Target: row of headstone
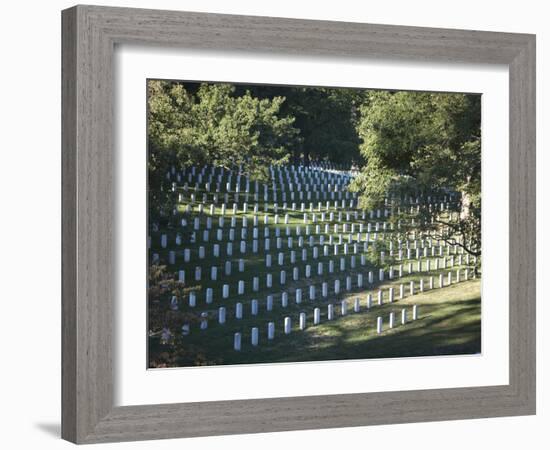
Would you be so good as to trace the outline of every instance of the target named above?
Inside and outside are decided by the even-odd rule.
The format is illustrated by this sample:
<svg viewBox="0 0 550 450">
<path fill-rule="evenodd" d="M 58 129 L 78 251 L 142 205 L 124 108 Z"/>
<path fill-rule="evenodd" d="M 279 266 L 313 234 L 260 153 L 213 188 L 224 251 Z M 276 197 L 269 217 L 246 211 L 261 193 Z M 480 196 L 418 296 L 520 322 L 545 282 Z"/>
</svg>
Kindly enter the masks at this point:
<svg viewBox="0 0 550 450">
<path fill-rule="evenodd" d="M 304 179 L 304 174 L 294 175 L 294 185 L 291 178 L 287 176 L 284 180 L 282 176 L 278 176 L 278 185 L 277 187 L 276 177 L 272 175 L 271 189 L 274 191 L 283 191 L 288 188 L 290 192 L 296 190 L 300 193 L 303 184 L 306 193 L 311 186 L 315 191 L 318 186 L 323 192 L 325 188 L 328 192 L 340 190 L 347 185 L 351 177 L 347 177 L 346 182 L 340 182 L 333 184 L 330 183 L 332 177 L 327 178 L 317 176 L 313 182 L 309 182 Z M 233 189 L 230 174 L 229 181 L 224 184 L 228 192 L 238 192 L 242 191 L 240 183 L 241 177 L 238 175 Z M 421 200 L 418 196 L 414 202 L 412 198 L 409 198 L 409 204 L 423 205 L 427 203 L 431 206 L 436 200 L 428 196 L 427 200 Z M 214 177 L 212 173 L 204 184 L 205 190 L 209 191 Z M 203 181 L 204 170 L 197 176 L 196 190 Z M 250 180 L 246 177 L 245 182 L 244 192 L 251 193 L 250 184 Z M 223 177 L 223 172 L 217 176 L 217 191 L 220 191 L 220 187 Z M 188 176 L 188 182 L 184 188 L 188 189 L 187 184 L 192 182 L 193 176 L 190 172 Z M 257 181 L 254 184 L 256 194 L 261 191 Z M 266 194 L 269 189 L 268 184 L 263 184 L 263 190 Z M 447 202 L 446 195 L 442 203 Z M 404 200 L 400 200 L 399 204 L 403 204 Z M 386 204 L 390 203 L 386 198 Z M 391 200 L 395 203 L 395 198 Z M 182 181 L 180 176 L 179 181 Z M 211 170 L 214 172 L 215 168 Z"/>
<path fill-rule="evenodd" d="M 450 267 L 454 267 L 456 262 L 462 267 L 462 257 L 457 260 L 450 256 L 448 265 L 446 258 L 441 259 L 437 258 L 433 260 L 435 264 L 430 259 L 411 262 L 405 265 L 401 264 L 396 268 L 391 265 L 387 271 L 390 281 L 396 277 L 402 277 L 405 267 L 408 274 L 436 271 Z M 292 267 L 292 281 L 300 281 L 300 272 L 306 280 L 314 276 L 311 264 Z M 334 260 L 330 259 L 327 264 L 321 261 L 316 264 L 316 276 L 335 273 L 335 267 Z M 348 258 L 340 257 L 338 267 L 340 272 L 346 271 L 348 267 L 354 270 L 357 266 L 357 258 L 352 254 L 347 265 Z M 200 282 L 203 278 L 203 271 L 202 266 L 196 266 L 194 272 L 194 282 Z M 217 281 L 220 276 L 218 266 L 210 266 L 210 280 Z M 228 260 L 225 264 L 224 276 L 232 276 L 233 266 L 232 261 Z M 252 280 L 252 288 L 255 293 L 260 290 L 260 277 L 254 276 Z M 178 279 L 179 283 L 186 283 L 186 270 L 178 270 Z M 238 259 L 237 264 L 239 274 L 245 272 L 245 263 L 244 259 Z M 266 288 L 273 288 L 273 274 L 266 274 Z M 280 284 L 284 285 L 287 280 L 287 270 L 280 270 Z M 277 263 L 281 267 L 285 265 L 285 253 L 278 253 Z M 273 265 L 271 254 L 267 254 L 265 260 L 266 267 L 270 269 Z M 238 285 L 238 295 L 244 294 L 244 286 L 245 280 L 239 280 Z M 383 281 L 385 272 L 384 268 L 379 268 L 378 281 Z M 296 253 L 291 253 L 289 264 L 296 264 Z M 361 255 L 359 260 L 361 266 L 365 266 L 367 262 L 365 255 Z M 363 275 L 358 273 L 358 287 L 363 287 Z M 374 274 L 371 270 L 368 275 L 369 284 L 374 283 Z M 307 262 L 307 253 L 302 252 L 302 262 Z M 229 291 L 229 285 L 224 285 L 224 293 Z M 210 287 L 207 291 L 207 296 L 212 291 Z"/>
<path fill-rule="evenodd" d="M 250 342 L 253 347 L 260 345 L 259 332 L 259 327 L 251 327 Z M 233 349 L 236 351 L 242 351 L 242 333 L 238 332 L 233 335 Z M 283 332 L 286 336 L 292 333 L 292 319 L 288 315 L 283 322 Z M 267 341 L 275 339 L 275 322 L 268 322 L 267 327 Z M 306 323 L 307 317 L 305 312 L 300 312 L 298 330 L 304 330 L 307 325 Z M 321 315 L 320 308 L 315 308 L 313 314 L 313 326 L 321 324 Z M 393 330 L 397 325 L 396 323 L 395 312 L 389 312 L 388 323 L 388 328 Z M 333 321 L 335 312 L 333 304 L 327 304 L 327 321 Z M 378 315 L 376 323 L 376 330 L 377 334 L 383 333 L 383 317 Z M 407 308 L 401 309 L 401 325 L 406 325 L 408 321 Z M 343 316 L 347 315 L 348 311 L 347 301 L 343 300 L 340 305 L 340 314 Z M 419 319 L 418 310 L 418 305 L 413 305 L 412 312 L 412 320 L 415 321 Z M 357 303 L 355 303 L 354 312 L 358 312 Z"/>
<path fill-rule="evenodd" d="M 358 233 L 356 238 L 351 234 L 346 236 L 341 234 L 337 236 L 329 235 L 327 242 L 324 235 L 319 235 L 319 245 L 323 246 L 324 257 L 330 252 L 328 246 L 333 246 L 333 255 L 338 255 L 342 245 L 343 254 L 367 252 L 371 242 L 369 233 L 365 234 L 364 241 Z M 395 254 L 392 248 L 389 252 L 389 256 L 399 260 L 425 257 L 436 256 L 436 247 L 432 246 L 430 253 L 427 246 L 421 250 L 418 246 L 414 252 L 409 247 L 405 252 L 401 249 Z M 298 239 L 294 240 L 293 236 L 289 236 L 283 241 L 282 236 L 274 239 L 275 248 L 280 250 L 285 247 L 290 250 L 295 244 L 299 248 L 303 248 L 306 242 L 303 236 L 298 234 Z M 260 253 L 260 239 L 253 239 L 250 245 L 246 239 L 239 242 L 238 250 L 242 254 L 249 252 Z M 168 260 L 170 264 L 174 264 L 178 254 L 183 256 L 185 263 L 191 261 L 191 249 L 187 248 L 183 250 L 168 250 Z M 447 254 L 454 260 L 457 250 L 456 246 L 439 246 L 438 255 L 443 258 L 445 249 Z M 310 235 L 307 229 L 307 245 L 314 250 L 314 258 L 316 250 L 316 236 Z M 234 251 L 233 241 L 225 242 L 225 256 L 232 256 Z M 222 245 L 214 243 L 211 247 L 212 256 L 220 257 Z M 264 238 L 262 248 L 265 253 L 271 249 L 272 238 Z M 204 259 L 207 255 L 205 245 L 200 245 L 197 252 L 199 259 Z M 161 236 L 161 246 L 165 246 L 167 239 L 165 234 Z M 463 255 L 463 248 L 459 247 L 462 251 L 458 255 L 461 266 Z M 382 250 L 380 255 L 383 265 L 386 252 Z M 470 257 L 466 254 L 466 264 L 469 264 Z M 348 242 L 343 242 L 345 236 Z"/>
<path fill-rule="evenodd" d="M 192 166 L 178 172 L 174 167 L 167 174 L 167 179 L 190 183 L 194 181 L 198 184 L 223 183 L 228 191 L 258 192 L 267 190 L 267 186 L 279 184 L 284 188 L 300 190 L 303 185 L 305 188 L 315 186 L 332 190 L 347 186 L 355 175 L 347 171 L 329 170 L 320 168 L 311 171 L 292 165 L 272 167 L 268 170 L 270 174 L 270 183 L 260 184 L 257 180 L 252 182 L 248 176 L 242 176 L 238 173 L 234 176 L 235 171 L 213 166 L 203 166 L 199 171 L 197 167 Z"/>
<path fill-rule="evenodd" d="M 469 279 L 469 272 L 465 269 L 462 275 L 459 268 L 455 273 L 455 277 L 453 282 L 453 272 L 448 272 L 446 282 L 442 273 L 439 277 L 439 288 L 440 288 Z M 395 300 L 395 287 L 390 287 L 385 291 L 381 289 L 377 291 L 377 302 L 379 306 L 383 305 L 385 300 L 392 304 Z M 250 304 L 250 314 L 256 317 L 259 313 L 259 300 L 253 299 Z M 218 324 L 226 324 L 226 308 L 222 306 L 218 308 Z M 208 315 L 205 311 L 200 314 L 200 329 L 204 330 L 208 328 Z M 239 302 L 235 306 L 235 319 L 243 319 L 243 303 Z M 273 311 L 274 303 L 274 296 L 269 294 L 266 298 L 266 311 L 269 312 Z M 341 315 L 346 315 L 348 310 L 348 300 L 344 299 L 340 301 L 340 307 Z M 283 292 L 281 296 L 281 307 L 285 308 L 288 307 L 289 300 L 287 292 Z M 355 297 L 353 304 L 353 312 L 360 312 L 361 306 L 359 297 Z M 413 296 L 417 294 L 415 281 L 410 281 L 409 286 L 409 295 Z M 334 305 L 329 303 L 327 313 L 328 321 L 334 318 Z M 301 289 L 297 289 L 295 295 L 295 301 L 297 305 L 302 304 L 302 293 Z M 372 292 L 366 295 L 366 309 L 370 310 L 372 306 Z M 405 298 L 405 284 L 399 284 L 399 299 Z M 319 308 L 314 308 L 314 324 L 318 324 L 320 319 Z M 174 311 L 178 309 L 178 300 L 174 295 L 171 300 L 171 307 Z M 418 285 L 420 293 L 425 291 L 425 279 L 420 279 Z M 310 300 L 315 300 L 315 286 L 310 286 L 310 290 L 309 294 Z M 191 294 L 189 300 L 191 306 L 196 306 L 196 297 Z M 189 324 L 185 324 L 182 328 L 182 334 L 189 334 Z M 429 290 L 434 289 L 434 278 L 430 276 L 429 283 Z M 338 296 L 338 288 L 339 280 L 335 280 L 335 288 L 334 293 Z M 327 283 L 323 283 L 323 297 L 327 297 L 325 291 Z M 413 309 L 413 315 L 414 321 L 416 316 L 415 309 Z"/>
<path fill-rule="evenodd" d="M 391 311 L 389 314 L 387 323 L 388 325 L 388 329 L 392 329 L 397 326 L 395 312 Z M 382 316 L 377 316 L 376 327 L 377 334 L 381 334 L 384 330 L 384 321 Z M 408 321 L 407 309 L 403 308 L 400 315 L 401 325 L 406 325 Z M 418 305 L 413 305 L 412 312 L 412 320 L 414 321 L 418 320 Z"/>
</svg>

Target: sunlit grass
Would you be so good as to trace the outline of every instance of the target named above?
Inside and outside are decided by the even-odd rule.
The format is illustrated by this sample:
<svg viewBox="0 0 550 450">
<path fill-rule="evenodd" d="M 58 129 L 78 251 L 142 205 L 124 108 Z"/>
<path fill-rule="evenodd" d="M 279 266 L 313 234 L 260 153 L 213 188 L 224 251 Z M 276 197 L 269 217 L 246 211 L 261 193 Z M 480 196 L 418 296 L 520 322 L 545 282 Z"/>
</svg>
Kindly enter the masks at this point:
<svg viewBox="0 0 550 450">
<path fill-rule="evenodd" d="M 342 294 L 341 299 L 348 299 L 348 315 L 340 316 L 340 302 L 333 302 L 335 309 L 335 318 L 331 321 L 326 320 L 326 308 L 329 301 L 306 301 L 301 305 L 294 305 L 288 310 L 275 312 L 264 317 L 248 318 L 229 322 L 224 325 L 213 324 L 206 332 L 197 332 L 181 339 L 181 345 L 208 343 L 208 358 L 222 364 L 237 364 L 352 359 L 468 354 L 481 353 L 481 315 L 480 280 L 476 279 L 422 293 L 381 305 L 374 303 L 370 310 L 365 309 L 365 293 Z M 250 330 L 254 325 L 260 328 L 260 344 L 257 348 L 250 345 Z M 285 315 L 293 318 L 293 328 L 291 335 L 284 335 L 282 322 Z M 233 332 L 242 332 L 242 349 L 239 353 L 233 350 Z M 276 323 L 276 335 L 273 341 L 267 341 L 267 324 L 270 320 Z M 301 310 L 307 312 L 307 328 L 302 331 L 298 329 L 298 315 Z M 313 326 L 312 312 L 314 307 L 321 307 L 322 321 L 320 325 Z M 353 298 L 361 297 L 361 312 L 353 312 Z M 378 316 L 383 318 L 383 334 L 377 334 L 376 321 Z M 388 328 L 389 312 L 395 312 L 395 326 L 392 330 Z M 412 321 L 412 305 L 418 305 L 419 319 Z M 404 307 L 407 311 L 407 324 L 401 325 L 401 311 Z"/>
</svg>

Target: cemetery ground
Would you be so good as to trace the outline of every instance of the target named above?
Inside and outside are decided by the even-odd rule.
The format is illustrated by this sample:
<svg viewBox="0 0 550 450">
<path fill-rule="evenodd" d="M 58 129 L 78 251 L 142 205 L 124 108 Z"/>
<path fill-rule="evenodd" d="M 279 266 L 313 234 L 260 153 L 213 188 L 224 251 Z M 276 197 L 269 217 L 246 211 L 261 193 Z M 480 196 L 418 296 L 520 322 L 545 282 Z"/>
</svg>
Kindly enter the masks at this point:
<svg viewBox="0 0 550 450">
<path fill-rule="evenodd" d="M 480 278 L 474 278 L 472 265 L 452 247 L 426 246 L 419 256 L 416 241 L 410 256 L 404 251 L 397 259 L 397 248 L 387 249 L 393 232 L 389 229 L 382 229 L 383 217 L 352 220 L 342 208 L 343 217 L 339 220 L 336 207 L 331 221 L 327 216 L 325 222 L 311 222 L 311 211 L 321 216 L 316 210 L 279 207 L 277 224 L 272 202 L 266 213 L 264 203 L 252 201 L 245 213 L 241 202 L 235 215 L 228 209 L 223 215 L 219 204 L 209 212 L 195 213 L 198 203 L 187 200 L 175 212 L 188 220 L 185 228 L 161 228 L 150 233 L 150 255 L 158 254 L 158 262 L 177 284 L 179 270 L 185 270 L 185 282 L 175 297 L 173 290 L 167 289 L 153 299 L 149 298 L 149 367 L 174 367 L 198 365 L 239 364 L 469 354 L 481 353 L 481 305 Z M 349 226 L 363 222 L 372 231 L 366 252 L 362 243 L 351 241 L 346 251 L 341 235 L 351 236 L 350 230 L 341 233 L 346 220 Z M 252 252 L 253 217 L 261 231 L 257 237 L 261 248 Z M 324 228 L 324 233 L 305 235 L 306 224 L 313 230 L 319 225 Z M 231 239 L 228 223 L 233 216 L 239 225 Z M 323 245 L 330 240 L 340 248 L 336 256 L 331 243 L 328 253 L 323 252 Z M 271 248 L 263 249 L 264 228 L 268 228 Z M 190 239 L 195 217 L 200 223 L 194 240 Z M 216 237 L 216 227 L 222 214 L 226 223 Z M 248 224 L 244 239 L 240 230 L 244 216 Z M 257 345 L 251 344 L 253 328 L 258 330 Z M 240 350 L 235 350 L 235 333 L 240 333 Z M 227 256 L 225 248 L 228 242 L 233 242 L 232 254 Z M 197 189 L 196 198 L 213 194 Z M 211 289 L 212 300 L 205 302 L 205 291 Z M 184 262 L 183 249 L 189 249 L 189 261 Z M 231 274 L 225 271 L 225 261 L 231 261 Z M 213 254 L 212 247 L 219 244 L 219 257 Z M 260 279 L 259 288 L 253 289 L 254 277 Z M 272 275 L 271 287 L 265 286 L 268 274 Z M 246 242 L 244 254 L 239 247 L 242 239 Z M 192 203 L 192 216 L 184 207 Z M 282 242 L 276 247 L 277 229 Z M 196 267 L 200 267 L 200 280 L 196 279 Z M 169 245 L 160 245 L 163 234 Z M 226 296 L 222 295 L 225 285 L 230 289 Z M 243 293 L 238 292 L 239 280 L 243 285 Z M 252 211 L 255 203 L 259 205 L 256 215 Z M 202 235 L 207 229 L 210 236 L 205 240 Z M 212 267 L 216 267 L 216 278 L 211 275 Z M 268 253 L 272 259 L 268 267 L 266 259 Z M 309 288 L 316 286 L 312 299 Z M 318 323 L 313 324 L 317 307 Z M 299 235 L 303 237 L 302 245 L 298 246 Z M 298 267 L 296 281 L 292 271 Z M 384 270 L 383 280 L 379 275 L 380 268 Z M 190 300 L 191 289 L 197 296 Z M 313 256 L 313 247 L 318 247 L 317 254 Z M 268 338 L 270 323 L 273 335 Z M 304 212 L 310 216 L 304 223 Z M 288 224 L 282 220 L 288 213 Z M 264 214 L 269 220 L 264 227 Z M 412 317 L 416 306 L 417 318 Z M 360 247 L 352 251 L 354 243 Z M 284 270 L 284 280 L 279 279 Z"/>
<path fill-rule="evenodd" d="M 364 302 L 367 292 L 346 294 L 340 298 L 348 300 L 348 313 L 342 317 L 339 303 L 335 302 L 335 318 L 328 322 L 326 311 L 328 301 L 318 301 L 307 308 L 291 305 L 283 311 L 279 306 L 274 306 L 272 313 L 261 318 L 252 317 L 240 320 L 238 324 L 227 323 L 221 326 L 213 321 L 208 330 L 199 331 L 178 339 L 174 345 L 174 350 L 183 347 L 196 348 L 198 352 L 204 351 L 206 340 L 209 344 L 201 362 L 212 364 L 240 364 L 380 358 L 474 354 L 481 352 L 481 313 L 480 280 L 476 279 L 442 289 L 436 289 L 379 306 L 375 301 L 368 311 Z M 178 351 L 172 353 L 167 344 L 162 346 L 157 338 L 149 349 L 167 366 L 191 365 L 186 360 L 187 352 L 182 349 L 183 359 L 178 361 Z M 323 307 L 320 324 L 314 326 L 310 313 L 304 330 L 298 329 L 298 316 L 301 311 L 312 309 L 314 305 Z M 250 331 L 254 326 L 265 332 L 260 335 L 259 346 L 250 346 Z M 234 352 L 232 336 L 236 332 L 242 332 L 243 351 Z M 279 324 L 274 340 L 268 340 L 266 336 L 269 321 Z M 291 335 L 283 334 L 283 319 L 290 315 L 293 320 Z M 353 299 L 358 297 L 363 300 L 360 312 L 353 312 Z M 390 312 L 395 312 L 395 327 L 388 330 L 388 319 Z M 377 319 L 380 315 L 384 318 L 382 334 L 377 334 Z M 418 305 L 419 319 L 412 321 L 412 305 Z M 408 314 L 408 321 L 405 325 L 401 325 L 401 312 L 404 308 Z M 415 277 L 406 277 L 407 281 Z"/>
</svg>

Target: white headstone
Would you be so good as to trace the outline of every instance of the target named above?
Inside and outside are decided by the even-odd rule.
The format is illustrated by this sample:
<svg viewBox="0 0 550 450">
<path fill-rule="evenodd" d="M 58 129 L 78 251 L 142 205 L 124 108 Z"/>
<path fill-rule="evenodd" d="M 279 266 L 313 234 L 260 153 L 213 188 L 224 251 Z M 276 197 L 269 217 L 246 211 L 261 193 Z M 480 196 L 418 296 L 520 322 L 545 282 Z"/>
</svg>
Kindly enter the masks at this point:
<svg viewBox="0 0 550 450">
<path fill-rule="evenodd" d="M 236 303 L 235 312 L 235 317 L 238 319 L 242 319 L 243 311 L 243 307 L 242 303 Z"/>
<path fill-rule="evenodd" d="M 275 335 L 275 326 L 274 322 L 269 322 L 268 325 L 268 331 L 267 336 L 268 340 L 273 340 Z"/>
<path fill-rule="evenodd" d="M 337 296 L 340 292 L 340 280 L 336 279 L 335 281 L 334 279 L 334 292 Z"/>
<path fill-rule="evenodd" d="M 284 320 L 284 333 L 288 335 L 289 334 L 291 333 L 291 318 L 289 317 L 285 317 Z"/>
<path fill-rule="evenodd" d="M 328 284 L 327 282 L 323 282 L 322 285 L 322 297 L 325 298 L 328 296 Z"/>
<path fill-rule="evenodd" d="M 203 330 L 207 329 L 208 327 L 208 315 L 206 312 L 202 312 L 200 316 L 200 329 Z"/>
<path fill-rule="evenodd" d="M 314 308 L 314 325 L 318 325 L 320 322 L 320 308 Z"/>
<path fill-rule="evenodd" d="M 238 283 L 238 295 L 240 295 L 244 294 L 245 286 L 245 285 L 243 280 L 239 280 Z"/>
<path fill-rule="evenodd" d="M 305 312 L 301 312 L 299 315 L 299 328 L 300 330 L 304 330 L 306 327 L 306 314 Z"/>
<path fill-rule="evenodd" d="M 218 320 L 219 324 L 225 324 L 226 320 L 226 308 L 224 307 L 220 307 L 218 310 Z"/>
<path fill-rule="evenodd" d="M 347 302 L 346 300 L 342 300 L 341 303 L 341 315 L 343 316 L 347 314 Z"/>
<path fill-rule="evenodd" d="M 241 349 L 241 333 L 237 333 L 234 333 L 234 350 L 236 351 L 240 351 Z"/>
<path fill-rule="evenodd" d="M 332 304 L 328 304 L 327 309 L 327 319 L 330 320 L 328 321 L 333 320 L 334 316 L 334 308 Z"/>
<path fill-rule="evenodd" d="M 352 289 L 352 281 L 351 276 L 347 276 L 346 279 L 346 290 L 349 291 Z"/>
<path fill-rule="evenodd" d="M 251 331 L 251 343 L 253 346 L 257 346 L 259 341 L 259 334 L 258 329 L 257 327 L 253 327 Z"/>
<path fill-rule="evenodd" d="M 413 320 L 417 320 L 418 318 L 418 307 L 419 306 L 415 305 L 413 307 Z"/>
<path fill-rule="evenodd" d="M 281 296 L 281 305 L 284 309 L 285 308 L 288 306 L 288 294 L 287 292 L 283 292 Z"/>
</svg>

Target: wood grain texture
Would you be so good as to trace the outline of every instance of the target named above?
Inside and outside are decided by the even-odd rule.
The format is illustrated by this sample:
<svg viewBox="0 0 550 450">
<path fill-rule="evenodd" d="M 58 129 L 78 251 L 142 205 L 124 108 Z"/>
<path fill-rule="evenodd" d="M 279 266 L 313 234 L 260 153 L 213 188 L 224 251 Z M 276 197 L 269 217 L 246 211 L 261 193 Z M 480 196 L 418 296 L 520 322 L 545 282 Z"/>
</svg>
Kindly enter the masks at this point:
<svg viewBox="0 0 550 450">
<path fill-rule="evenodd" d="M 76 211 L 77 207 L 76 198 L 76 88 L 76 62 L 77 58 L 75 33 L 76 17 L 76 10 L 72 9 L 62 15 L 62 33 L 64 37 L 62 45 L 62 186 L 62 342 L 62 435 L 67 439 L 75 441 L 76 418 L 76 363 L 77 357 L 76 344 L 77 340 L 76 331 L 76 268 L 77 264 L 76 251 Z"/>
<path fill-rule="evenodd" d="M 62 246 L 63 382 L 62 437 L 73 442 L 87 443 L 291 430 L 531 414 L 535 413 L 535 39 L 533 35 L 381 25 L 86 6 L 77 6 L 63 12 L 62 102 L 63 242 Z M 114 195 L 113 165 L 116 155 L 113 143 L 113 46 L 121 43 L 291 55 L 307 57 L 404 59 L 418 61 L 507 64 L 510 74 L 510 384 L 503 386 L 232 401 L 113 407 L 112 341 L 113 337 L 114 283 L 113 237 Z"/>
</svg>

